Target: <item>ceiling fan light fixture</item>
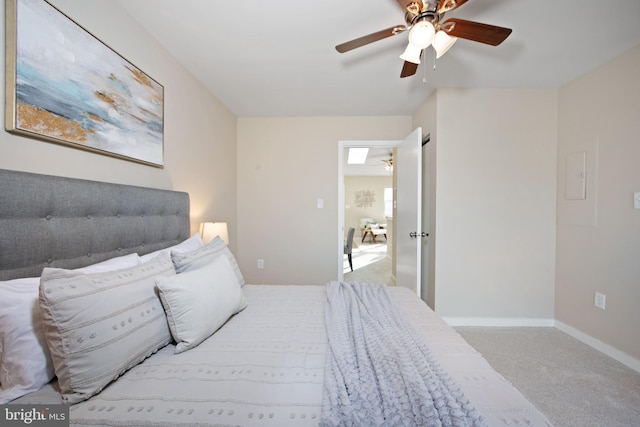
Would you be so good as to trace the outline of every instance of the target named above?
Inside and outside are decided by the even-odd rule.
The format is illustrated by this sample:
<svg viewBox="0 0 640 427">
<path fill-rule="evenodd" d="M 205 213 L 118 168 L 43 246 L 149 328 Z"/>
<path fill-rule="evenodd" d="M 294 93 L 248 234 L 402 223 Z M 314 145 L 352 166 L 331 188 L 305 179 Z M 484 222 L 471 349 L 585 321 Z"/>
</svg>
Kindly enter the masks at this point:
<svg viewBox="0 0 640 427">
<path fill-rule="evenodd" d="M 447 52 L 454 44 L 457 40 L 457 37 L 453 37 L 449 35 L 446 31 L 440 30 L 435 34 L 432 45 L 436 53 L 436 58 L 439 58 Z"/>
<path fill-rule="evenodd" d="M 385 168 L 386 171 L 391 172 L 393 171 L 393 159 L 392 157 L 387 160 L 383 160 L 383 161 L 385 164 L 384 168 Z"/>
<path fill-rule="evenodd" d="M 422 49 L 417 47 L 410 43 L 409 42 L 404 52 L 399 57 L 405 61 L 410 62 L 416 64 L 420 64 L 420 58 L 422 53 Z"/>
<path fill-rule="evenodd" d="M 410 44 L 417 48 L 421 49 L 421 50 L 426 48 L 433 42 L 435 35 L 435 29 L 432 23 L 428 21 L 421 21 L 413 25 L 409 33 L 408 39 Z"/>
</svg>

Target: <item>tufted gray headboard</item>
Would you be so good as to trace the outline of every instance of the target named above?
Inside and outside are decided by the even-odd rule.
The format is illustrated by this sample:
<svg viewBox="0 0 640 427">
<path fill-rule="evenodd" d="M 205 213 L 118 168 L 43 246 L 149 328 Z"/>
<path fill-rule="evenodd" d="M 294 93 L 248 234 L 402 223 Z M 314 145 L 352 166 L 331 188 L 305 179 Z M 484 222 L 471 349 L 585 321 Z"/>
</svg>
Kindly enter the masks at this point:
<svg viewBox="0 0 640 427">
<path fill-rule="evenodd" d="M 22 277 L 38 277 L 44 267 L 76 268 L 99 262 L 114 257 L 136 252 L 141 255 L 177 244 L 190 236 L 189 197 L 188 193 L 12 171 L 0 169 L 0 281 Z"/>
</svg>

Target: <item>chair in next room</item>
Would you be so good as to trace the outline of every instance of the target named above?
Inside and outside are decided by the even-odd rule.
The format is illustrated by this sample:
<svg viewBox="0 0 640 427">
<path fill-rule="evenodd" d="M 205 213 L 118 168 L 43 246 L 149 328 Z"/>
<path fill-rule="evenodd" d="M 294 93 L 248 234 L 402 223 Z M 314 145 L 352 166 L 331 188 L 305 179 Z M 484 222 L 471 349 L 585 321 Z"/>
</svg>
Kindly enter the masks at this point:
<svg viewBox="0 0 640 427">
<path fill-rule="evenodd" d="M 352 272 L 353 271 L 352 258 L 352 252 L 353 240 L 355 229 L 356 228 L 350 227 L 348 231 L 347 240 L 345 245 L 344 246 L 344 252 L 348 257 L 349 264 Z"/>
</svg>

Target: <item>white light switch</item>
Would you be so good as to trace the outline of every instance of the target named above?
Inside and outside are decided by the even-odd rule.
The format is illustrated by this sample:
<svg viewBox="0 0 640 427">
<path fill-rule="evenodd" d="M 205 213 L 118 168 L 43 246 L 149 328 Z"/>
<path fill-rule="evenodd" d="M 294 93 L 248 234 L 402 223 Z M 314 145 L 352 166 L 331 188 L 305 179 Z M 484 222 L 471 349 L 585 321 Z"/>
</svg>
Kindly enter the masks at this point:
<svg viewBox="0 0 640 427">
<path fill-rule="evenodd" d="M 640 209 L 640 192 L 635 192 L 634 195 L 634 209 Z"/>
<path fill-rule="evenodd" d="M 606 308 L 606 295 L 598 292 L 595 292 L 594 303 L 595 307 L 605 310 Z"/>
<path fill-rule="evenodd" d="M 318 199 L 317 200 L 317 208 L 321 209 L 322 208 L 324 207 L 324 200 L 320 198 Z"/>
</svg>

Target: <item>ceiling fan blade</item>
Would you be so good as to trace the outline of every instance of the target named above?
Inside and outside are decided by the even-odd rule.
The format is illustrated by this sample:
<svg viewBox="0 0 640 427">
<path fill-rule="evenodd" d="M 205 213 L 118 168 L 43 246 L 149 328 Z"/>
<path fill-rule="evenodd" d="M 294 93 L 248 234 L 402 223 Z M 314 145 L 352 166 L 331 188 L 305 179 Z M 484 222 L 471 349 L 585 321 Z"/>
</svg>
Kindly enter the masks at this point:
<svg viewBox="0 0 640 427">
<path fill-rule="evenodd" d="M 442 0 L 438 6 L 438 13 L 445 13 L 453 10 L 458 8 L 467 2 L 469 0 Z M 402 0 L 397 0 L 400 1 Z"/>
<path fill-rule="evenodd" d="M 398 34 L 406 30 L 406 26 L 400 25 L 385 29 L 344 43 L 340 44 L 335 47 L 338 52 L 343 53 L 351 50 Z"/>
<path fill-rule="evenodd" d="M 411 76 L 415 74 L 418 68 L 419 64 L 417 64 L 407 61 L 405 61 L 402 69 L 400 77 L 403 78 Z"/>
<path fill-rule="evenodd" d="M 470 40 L 495 46 L 500 44 L 512 33 L 512 29 L 491 25 L 455 18 L 451 18 L 441 24 L 441 28 L 447 32 L 451 36 Z"/>
</svg>

